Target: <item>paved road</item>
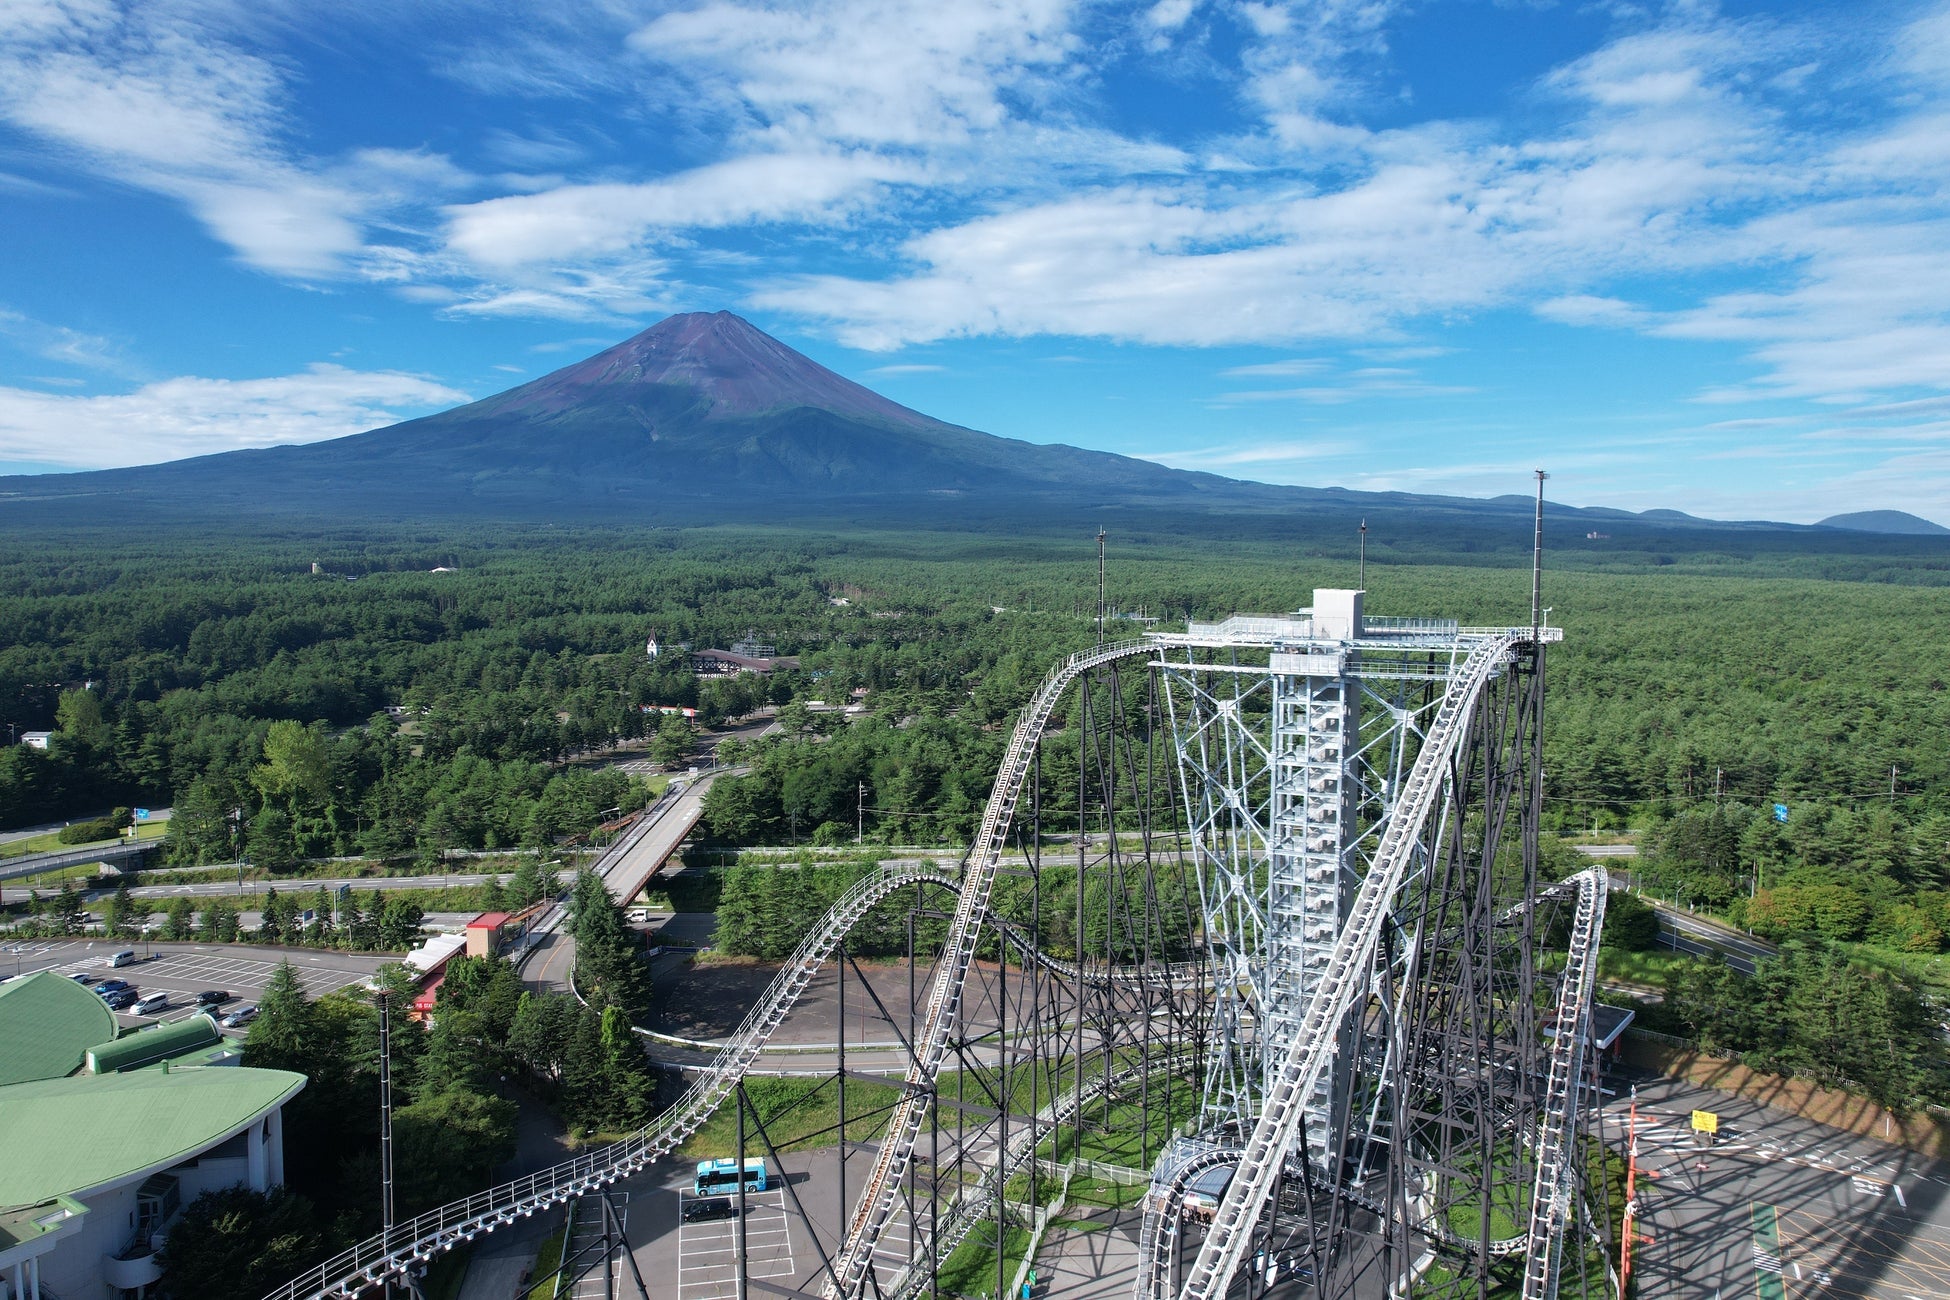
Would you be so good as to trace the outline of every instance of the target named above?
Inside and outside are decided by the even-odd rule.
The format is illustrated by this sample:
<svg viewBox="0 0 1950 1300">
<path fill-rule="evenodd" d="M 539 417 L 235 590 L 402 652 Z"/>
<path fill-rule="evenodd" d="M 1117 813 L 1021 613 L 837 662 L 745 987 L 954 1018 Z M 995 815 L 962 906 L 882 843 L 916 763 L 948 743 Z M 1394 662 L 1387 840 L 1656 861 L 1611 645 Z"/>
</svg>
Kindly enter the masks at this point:
<svg viewBox="0 0 1950 1300">
<path fill-rule="evenodd" d="M 358 892 L 409 889 L 435 889 L 482 884 L 492 880 L 505 880 L 510 872 L 468 873 L 407 877 L 351 877 L 246 881 L 240 886 L 235 880 L 186 884 L 157 884 L 132 887 L 129 892 L 132 897 L 165 901 L 178 897 L 204 898 L 250 896 L 261 897 L 267 888 L 275 887 L 282 896 L 304 900 L 321 887 L 333 892 L 344 885 Z M 52 896 L 54 889 L 0 888 L 0 902 L 25 902 L 31 895 Z M 85 891 L 90 899 L 114 893 L 112 886 L 98 886 Z"/>
<path fill-rule="evenodd" d="M 1784 1296 L 1899 1300 L 1950 1296 L 1950 1167 L 1891 1145 L 1848 1135 L 1717 1091 L 1650 1076 L 1638 1076 L 1640 1195 L 1642 1239 L 1634 1257 L 1642 1295 L 1709 1298 L 1766 1295 L 1779 1276 Z M 1622 1092 L 1605 1105 L 1606 1140 L 1623 1147 L 1630 1097 Z M 1719 1115 L 1722 1132 L 1711 1149 L 1699 1148 L 1688 1119 L 1696 1108 Z"/>
<path fill-rule="evenodd" d="M 702 803 L 712 784 L 720 775 L 736 775 L 744 769 L 729 769 L 704 773 L 683 783 L 675 783 L 646 815 L 647 824 L 642 834 L 632 836 L 626 847 L 611 860 L 607 855 L 601 867 L 605 881 L 614 897 L 626 904 L 634 899 L 695 827 L 701 815 Z"/>
<path fill-rule="evenodd" d="M 648 879 L 695 825 L 704 794 L 718 775 L 734 774 L 744 769 L 728 769 L 673 783 L 645 810 L 644 817 L 594 863 L 613 896 L 625 904 L 634 899 Z M 535 927 L 531 954 L 523 965 L 524 978 L 532 987 L 554 991 L 567 991 L 574 962 L 574 942 L 561 928 L 565 913 L 559 908 Z"/>
</svg>

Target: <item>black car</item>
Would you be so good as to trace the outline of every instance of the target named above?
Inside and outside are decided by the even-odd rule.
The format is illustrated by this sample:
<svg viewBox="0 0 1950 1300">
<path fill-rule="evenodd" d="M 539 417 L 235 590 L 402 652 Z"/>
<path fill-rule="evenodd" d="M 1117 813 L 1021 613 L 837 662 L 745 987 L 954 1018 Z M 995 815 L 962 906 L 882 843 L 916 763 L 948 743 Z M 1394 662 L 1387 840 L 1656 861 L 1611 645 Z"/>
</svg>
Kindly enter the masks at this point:
<svg viewBox="0 0 1950 1300">
<path fill-rule="evenodd" d="M 231 1000 L 234 995 L 226 991 L 206 990 L 195 995 L 194 1005 L 201 1007 L 220 1005 Z"/>
<path fill-rule="evenodd" d="M 137 998 L 137 989 L 125 986 L 119 989 L 112 990 L 102 995 L 105 1002 L 111 1009 L 122 1010 L 131 1005 Z"/>
<path fill-rule="evenodd" d="M 682 1211 L 683 1222 L 698 1222 L 737 1216 L 737 1209 L 732 1200 L 726 1196 L 694 1199 L 684 1204 Z"/>
</svg>

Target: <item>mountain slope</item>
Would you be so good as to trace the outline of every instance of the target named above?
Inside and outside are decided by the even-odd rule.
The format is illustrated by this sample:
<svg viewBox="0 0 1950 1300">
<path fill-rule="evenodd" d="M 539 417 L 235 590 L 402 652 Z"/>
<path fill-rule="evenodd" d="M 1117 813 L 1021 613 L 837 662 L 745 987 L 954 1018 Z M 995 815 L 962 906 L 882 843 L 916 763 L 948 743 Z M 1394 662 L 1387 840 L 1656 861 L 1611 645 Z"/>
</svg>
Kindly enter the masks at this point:
<svg viewBox="0 0 1950 1300">
<path fill-rule="evenodd" d="M 438 514 L 475 511 L 526 516 L 554 513 L 651 518 L 686 513 L 682 506 L 944 497 L 1004 501 L 1054 494 L 1101 502 L 1274 504 L 1286 490 L 1171 469 L 1109 453 L 1007 440 L 949 424 L 899 405 L 818 365 L 729 313 L 677 315 L 600 354 L 479 402 L 391 427 L 315 444 L 222 454 L 132 469 L 0 480 L 0 493 L 18 499 L 86 494 L 137 500 L 193 491 L 201 500 L 253 511 L 380 508 Z"/>
<path fill-rule="evenodd" d="M 453 410 L 326 442 L 228 453 L 129 469 L 0 479 L 0 527 L 187 521 L 222 528 L 255 519 L 270 527 L 421 518 L 621 524 L 753 523 L 876 528 L 938 527 L 1009 532 L 1076 528 L 1116 519 L 1190 533 L 1338 538 L 1370 519 L 1378 530 L 1452 555 L 1528 539 L 1532 498 L 1520 493 L 1486 500 L 1269 485 L 1174 469 L 1116 454 L 995 437 L 938 420 L 885 398 L 828 370 L 727 312 L 676 315 L 609 349 L 528 383 Z M 1662 563 L 1659 552 L 1708 534 L 1820 536 L 1828 549 L 1852 546 L 1833 530 L 1701 520 L 1670 511 L 1581 510 L 1552 505 L 1549 523 L 1559 543 Z"/>
<path fill-rule="evenodd" d="M 1843 529 L 1860 532 L 1901 535 L 1928 536 L 1950 536 L 1950 529 L 1909 513 L 1896 510 L 1874 510 L 1836 515 L 1819 521 L 1816 527 Z"/>
</svg>

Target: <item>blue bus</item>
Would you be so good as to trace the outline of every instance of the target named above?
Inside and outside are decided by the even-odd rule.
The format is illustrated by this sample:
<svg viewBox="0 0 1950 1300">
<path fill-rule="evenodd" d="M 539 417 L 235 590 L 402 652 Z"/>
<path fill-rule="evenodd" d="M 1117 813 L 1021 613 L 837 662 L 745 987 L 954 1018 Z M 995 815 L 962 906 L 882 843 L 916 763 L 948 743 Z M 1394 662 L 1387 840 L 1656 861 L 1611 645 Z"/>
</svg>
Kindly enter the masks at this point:
<svg viewBox="0 0 1950 1300">
<path fill-rule="evenodd" d="M 733 1158 L 700 1161 L 695 1170 L 694 1193 L 699 1196 L 736 1193 L 739 1183 L 738 1163 Z M 768 1181 L 764 1160 L 757 1158 L 746 1159 L 744 1166 L 744 1189 L 748 1192 L 761 1192 L 767 1189 Z"/>
</svg>

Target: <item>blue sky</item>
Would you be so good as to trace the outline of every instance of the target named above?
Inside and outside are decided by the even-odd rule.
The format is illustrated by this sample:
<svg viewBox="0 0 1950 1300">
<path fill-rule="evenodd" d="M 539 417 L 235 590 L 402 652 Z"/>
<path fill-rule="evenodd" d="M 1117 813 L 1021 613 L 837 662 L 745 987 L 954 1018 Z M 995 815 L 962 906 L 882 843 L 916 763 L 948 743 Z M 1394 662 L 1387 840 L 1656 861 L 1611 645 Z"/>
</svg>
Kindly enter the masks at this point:
<svg viewBox="0 0 1950 1300">
<path fill-rule="evenodd" d="M 1950 0 L 1749 4 L 1416 0 L 825 0 L 341 3 L 288 0 L 7 0 L 0 31 L 0 472 L 123 465 L 356 432 L 484 396 L 601 349 L 673 311 L 731 309 L 836 370 L 932 415 L 1003 435 L 1094 447 L 1264 481 L 1481 495 L 1525 491 L 1537 465 L 1564 502 L 1807 521 L 1845 510 L 1892 507 L 1950 523 Z"/>
</svg>

